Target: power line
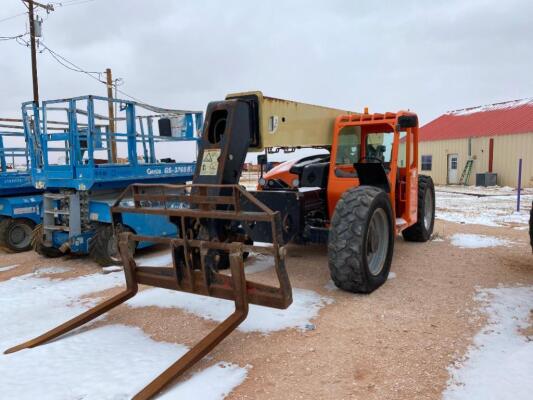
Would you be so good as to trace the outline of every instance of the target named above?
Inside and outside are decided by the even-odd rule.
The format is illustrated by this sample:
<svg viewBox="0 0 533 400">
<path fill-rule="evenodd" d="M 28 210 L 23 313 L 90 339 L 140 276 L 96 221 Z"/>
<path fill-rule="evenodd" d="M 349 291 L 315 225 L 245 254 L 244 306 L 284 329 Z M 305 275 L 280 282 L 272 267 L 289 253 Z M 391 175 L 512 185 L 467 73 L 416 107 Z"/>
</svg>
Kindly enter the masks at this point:
<svg viewBox="0 0 533 400">
<path fill-rule="evenodd" d="M 96 71 L 90 71 L 86 70 L 67 59 L 63 56 L 51 49 L 45 44 L 41 41 L 40 43 L 44 49 L 46 49 L 55 60 L 60 64 L 66 68 L 75 72 L 83 73 L 101 83 L 106 84 L 106 82 L 101 79 L 102 72 Z"/>
<path fill-rule="evenodd" d="M 13 36 L 0 36 L 0 41 L 15 40 L 19 38 L 25 37 L 24 36 L 28 33 L 26 33 L 22 34 Z"/>
<path fill-rule="evenodd" d="M 72 62 L 67 59 L 63 56 L 51 49 L 45 44 L 41 41 L 40 43 L 44 49 L 46 49 L 50 54 L 59 64 L 68 69 L 75 72 L 83 73 L 95 80 L 103 84 L 107 85 L 107 82 L 101 79 L 101 75 L 103 75 L 103 72 L 94 71 L 90 71 L 86 70 Z M 116 91 L 129 98 L 140 103 L 146 104 L 145 102 L 129 94 L 117 87 L 123 84 L 123 79 L 119 78 L 118 77 L 112 85 Z"/>
<path fill-rule="evenodd" d="M 27 13 L 28 12 L 24 12 L 22 13 L 21 13 L 8 17 L 1 19 L 0 18 L 0 22 L 3 22 L 11 19 L 16 18 L 20 16 L 26 15 Z"/>
<path fill-rule="evenodd" d="M 69 60 L 49 47 L 41 40 L 39 43 L 54 59 L 57 62 L 64 67 L 74 72 L 82 73 L 107 86 L 107 82 L 100 77 L 105 73 L 97 71 L 90 71 L 83 68 Z M 125 82 L 122 78 L 118 78 L 113 81 L 111 85 L 115 90 L 117 92 L 135 101 L 144 107 L 155 112 L 167 112 L 171 113 L 174 112 L 183 113 L 188 112 L 183 110 L 177 110 L 161 108 L 152 106 L 145 102 L 137 98 L 118 88 L 120 86 Z M 24 35 L 20 35 L 14 38 L 19 44 L 27 46 L 30 44 L 22 38 Z M 81 0 L 86 1 L 88 0 Z"/>
<path fill-rule="evenodd" d="M 54 5 L 60 7 L 66 7 L 71 6 L 78 5 L 95 1 L 97 0 L 65 0 L 67 1 L 59 2 L 53 2 L 49 4 Z"/>
</svg>

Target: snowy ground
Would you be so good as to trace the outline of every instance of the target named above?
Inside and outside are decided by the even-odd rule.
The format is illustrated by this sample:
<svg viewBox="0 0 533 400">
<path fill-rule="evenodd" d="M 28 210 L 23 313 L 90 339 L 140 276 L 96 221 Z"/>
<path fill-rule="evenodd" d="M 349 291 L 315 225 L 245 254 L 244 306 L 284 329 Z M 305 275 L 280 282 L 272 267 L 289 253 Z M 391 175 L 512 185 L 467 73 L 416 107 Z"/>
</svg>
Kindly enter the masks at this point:
<svg viewBox="0 0 533 400">
<path fill-rule="evenodd" d="M 513 188 L 501 187 L 494 187 L 486 188 L 455 186 L 436 186 L 436 218 L 457 223 L 474 224 L 489 226 L 508 226 L 520 228 L 527 225 L 529 221 L 531 206 L 533 199 L 533 190 L 529 189 L 525 190 L 521 197 L 521 207 L 520 212 L 516 212 L 517 201 L 516 192 Z"/>
<path fill-rule="evenodd" d="M 188 375 L 159 399 L 290 399 L 365 399 L 524 400 L 532 397 L 533 345 L 533 259 L 526 230 L 533 191 L 523 194 L 523 212 L 513 214 L 516 197 L 511 188 L 486 188 L 438 187 L 435 237 L 428 243 L 411 243 L 398 239 L 388 282 L 372 295 L 355 295 L 337 289 L 329 277 L 325 248 L 318 246 L 288 246 L 287 268 L 294 286 L 294 303 L 284 311 L 251 306 L 248 319 Z M 92 324 L 45 346 L 8 355 L 0 354 L 0 399 L 128 400 L 234 309 L 230 302 L 143 286 L 137 296 Z M 29 339 L 88 309 L 124 284 L 121 267 L 101 269 L 86 259 L 45 259 L 31 252 L 18 254 L 0 253 L 0 351 Z M 260 282 L 270 283 L 275 274 L 269 258 L 252 252 L 246 264 L 246 274 Z M 168 252 L 155 249 L 138 252 L 138 265 L 167 266 L 173 262 Z"/>
<path fill-rule="evenodd" d="M 80 331 L 44 346 L 0 356 L 0 397 L 8 399 L 96 399 L 127 399 L 134 395 L 173 362 L 188 350 L 184 345 L 154 341 L 139 328 L 116 324 Z M 64 280 L 41 276 L 64 273 L 69 268 L 59 267 L 38 268 L 34 273 L 16 277 L 0 283 L 0 349 L 5 349 L 36 336 L 97 304 L 100 299 L 86 298 L 91 294 L 123 285 L 123 273 L 115 272 L 88 275 Z M 309 290 L 293 289 L 294 303 L 288 311 L 284 311 L 251 305 L 248 319 L 238 328 L 245 332 L 259 332 L 263 334 L 293 328 L 304 330 L 314 327 L 312 321 L 326 304 L 331 304 L 332 300 Z M 168 391 L 161 399 L 221 399 L 245 380 L 249 366 L 219 362 L 195 374 L 191 378 Z M 133 308 L 152 306 L 163 308 L 179 308 L 205 319 L 222 321 L 233 311 L 233 304 L 227 301 L 160 289 L 146 289 L 125 304 Z M 169 262 L 168 255 L 145 257 L 144 261 L 164 266 Z M 1 271 L 6 271 L 17 266 L 5 266 Z"/>
<path fill-rule="evenodd" d="M 463 248 L 475 249 L 480 248 L 486 248 L 500 246 L 509 246 L 513 243 L 508 240 L 492 236 L 484 235 L 472 234 L 458 233 L 451 236 L 451 244 L 458 247 Z"/>
<path fill-rule="evenodd" d="M 473 345 L 463 360 L 450 367 L 452 377 L 448 387 L 443 396 L 443 400 L 526 400 L 532 398 L 533 388 L 533 332 L 531 332 L 533 295 L 533 287 L 515 287 L 480 290 L 476 299 L 484 303 L 484 311 L 488 318 L 488 324 L 475 336 Z"/>
</svg>

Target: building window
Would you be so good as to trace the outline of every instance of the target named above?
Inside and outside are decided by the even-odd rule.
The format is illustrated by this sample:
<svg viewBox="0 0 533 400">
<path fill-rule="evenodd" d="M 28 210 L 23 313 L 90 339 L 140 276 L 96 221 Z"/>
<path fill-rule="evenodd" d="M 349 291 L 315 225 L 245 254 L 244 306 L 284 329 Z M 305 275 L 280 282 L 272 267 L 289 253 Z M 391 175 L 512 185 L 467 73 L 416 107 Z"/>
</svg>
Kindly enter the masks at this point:
<svg viewBox="0 0 533 400">
<path fill-rule="evenodd" d="M 431 171 L 432 169 L 432 155 L 422 155 L 421 158 L 421 170 L 424 171 Z"/>
</svg>

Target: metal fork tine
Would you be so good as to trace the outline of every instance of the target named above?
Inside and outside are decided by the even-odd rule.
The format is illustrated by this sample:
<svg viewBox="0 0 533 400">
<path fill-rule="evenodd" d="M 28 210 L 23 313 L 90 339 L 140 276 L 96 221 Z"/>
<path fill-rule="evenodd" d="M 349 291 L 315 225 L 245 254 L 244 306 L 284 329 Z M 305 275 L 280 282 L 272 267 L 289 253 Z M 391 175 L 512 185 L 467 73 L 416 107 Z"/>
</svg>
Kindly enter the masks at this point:
<svg viewBox="0 0 533 400">
<path fill-rule="evenodd" d="M 236 248 L 230 252 L 230 265 L 233 287 L 235 294 L 235 310 L 230 316 L 214 329 L 182 357 L 168 368 L 135 396 L 134 395 L 133 400 L 145 400 L 150 399 L 158 393 L 173 380 L 180 376 L 193 365 L 200 360 L 206 355 L 234 330 L 246 317 L 248 313 L 248 303 L 246 293 L 246 282 L 244 272 L 244 266 L 242 258 L 242 248 Z"/>
<path fill-rule="evenodd" d="M 13 353 L 23 349 L 35 347 L 50 341 L 66 333 L 75 329 L 92 320 L 129 299 L 137 293 L 138 287 L 137 282 L 134 277 L 134 262 L 132 258 L 124 260 L 124 269 L 127 287 L 126 290 L 116 295 L 110 299 L 96 306 L 74 318 L 35 338 L 6 350 L 4 354 Z M 127 239 L 125 243 L 123 238 L 131 234 L 126 232 L 122 234 L 119 245 L 122 249 L 123 254 L 128 254 L 127 245 Z"/>
<path fill-rule="evenodd" d="M 182 237 L 171 238 L 135 235 L 127 232 L 120 235 L 119 251 L 122 258 L 127 286 L 126 290 L 90 310 L 36 338 L 7 350 L 6 353 L 40 345 L 60 336 L 90 321 L 134 296 L 137 292 L 139 283 L 147 285 L 234 301 L 235 311 L 188 352 L 136 395 L 134 399 L 141 400 L 148 399 L 157 394 L 166 386 L 207 354 L 236 328 L 247 316 L 249 303 L 282 309 L 288 308 L 292 301 L 291 288 L 284 262 L 284 249 L 280 246 L 281 238 L 281 223 L 279 213 L 275 213 L 236 185 L 193 185 L 177 186 L 161 185 L 161 201 L 165 201 L 165 208 L 152 205 L 153 195 L 144 193 L 157 190 L 158 185 L 134 184 L 119 197 L 112 209 L 114 222 L 120 221 L 120 213 L 127 212 L 175 216 L 181 219 Z M 228 220 L 249 222 L 260 221 L 271 224 L 273 244 L 272 249 L 264 251 L 273 255 L 279 287 L 262 284 L 245 279 L 243 256 L 243 250 L 262 250 L 239 242 L 222 242 L 203 240 L 194 236 L 189 238 L 185 229 L 185 217 L 200 221 Z M 128 243 L 131 239 L 136 242 L 146 241 L 171 245 L 174 267 L 137 267 L 130 253 Z M 210 270 L 205 256 L 211 251 L 229 253 L 231 276 Z M 195 208 L 178 209 L 166 207 L 172 189 L 190 189 L 189 205 L 204 201 Z M 232 190 L 234 209 L 230 212 L 219 211 L 215 204 L 209 204 L 209 189 L 216 192 Z M 243 211 L 239 206 L 240 198 L 244 199 L 257 207 L 259 212 Z M 122 206 L 121 202 L 130 196 L 134 198 L 133 206 Z M 191 257 L 199 248 L 200 254 L 200 263 L 191 262 Z M 229 199 L 223 204 L 230 204 Z M 186 260 L 179 259 L 182 255 Z"/>
</svg>

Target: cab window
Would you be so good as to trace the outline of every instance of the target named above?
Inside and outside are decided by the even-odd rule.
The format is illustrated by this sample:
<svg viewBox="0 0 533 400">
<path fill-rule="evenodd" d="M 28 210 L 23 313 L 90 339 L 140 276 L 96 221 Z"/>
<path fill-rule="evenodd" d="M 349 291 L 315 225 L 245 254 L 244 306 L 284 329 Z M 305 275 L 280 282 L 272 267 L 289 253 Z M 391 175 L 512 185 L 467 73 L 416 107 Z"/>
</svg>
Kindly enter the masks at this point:
<svg viewBox="0 0 533 400">
<path fill-rule="evenodd" d="M 361 144 L 361 131 L 360 127 L 352 126 L 345 126 L 339 132 L 335 164 L 335 175 L 338 177 L 342 177 L 353 178 L 357 177 L 353 164 L 358 162 L 360 158 Z"/>
<path fill-rule="evenodd" d="M 392 148 L 394 137 L 394 132 L 381 132 L 379 133 L 368 133 L 366 136 L 366 149 L 365 160 L 368 162 L 374 162 L 389 163 L 391 159 L 392 155 Z"/>
</svg>

